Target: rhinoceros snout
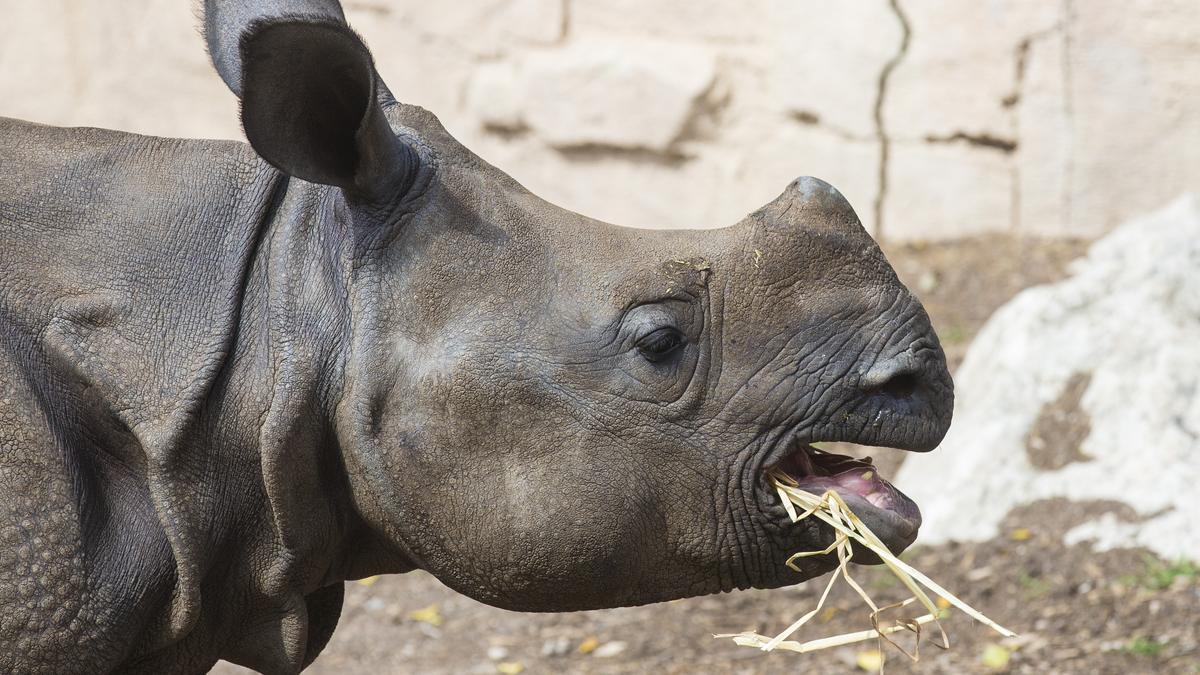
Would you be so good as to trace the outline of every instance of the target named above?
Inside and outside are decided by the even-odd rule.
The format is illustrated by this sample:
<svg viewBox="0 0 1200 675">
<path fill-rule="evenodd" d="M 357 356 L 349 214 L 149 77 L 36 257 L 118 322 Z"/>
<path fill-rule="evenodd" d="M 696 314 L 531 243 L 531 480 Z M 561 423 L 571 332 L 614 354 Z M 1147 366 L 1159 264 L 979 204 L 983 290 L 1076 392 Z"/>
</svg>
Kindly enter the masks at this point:
<svg viewBox="0 0 1200 675">
<path fill-rule="evenodd" d="M 943 352 L 937 343 L 923 337 L 904 350 L 890 354 L 882 354 L 867 366 L 858 379 L 855 394 L 862 402 L 864 408 L 873 412 L 875 420 L 890 420 L 894 423 L 899 422 L 906 431 L 906 438 L 894 439 L 888 444 L 912 450 L 925 451 L 935 448 L 949 428 L 953 404 L 953 387 Z M 884 430 L 880 430 L 881 440 L 892 435 Z"/>
</svg>

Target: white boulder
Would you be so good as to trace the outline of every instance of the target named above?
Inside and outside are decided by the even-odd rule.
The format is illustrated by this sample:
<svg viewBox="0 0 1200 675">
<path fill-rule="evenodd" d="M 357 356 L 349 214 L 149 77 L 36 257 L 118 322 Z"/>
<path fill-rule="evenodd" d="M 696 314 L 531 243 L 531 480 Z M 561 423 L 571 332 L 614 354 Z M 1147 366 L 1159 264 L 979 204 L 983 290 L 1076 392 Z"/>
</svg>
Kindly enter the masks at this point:
<svg viewBox="0 0 1200 675">
<path fill-rule="evenodd" d="M 925 521 L 921 542 L 992 539 L 1005 515 L 1018 505 L 1055 497 L 1078 501 L 1114 500 L 1128 504 L 1139 516 L 1131 523 L 1107 511 L 1064 534 L 1066 543 L 1092 539 L 1099 548 L 1144 546 L 1167 558 L 1200 559 L 1200 293 L 1200 201 L 1187 194 L 1160 211 L 1128 223 L 1096 243 L 1065 281 L 1027 290 L 997 312 L 978 335 L 958 373 L 954 424 L 941 447 L 931 454 L 908 456 L 895 483 L 921 505 Z M 1078 448 L 1050 448 L 1060 460 L 1047 464 L 1029 437 L 1045 408 L 1082 382 L 1087 384 L 1076 404 L 1090 426 Z"/>
</svg>

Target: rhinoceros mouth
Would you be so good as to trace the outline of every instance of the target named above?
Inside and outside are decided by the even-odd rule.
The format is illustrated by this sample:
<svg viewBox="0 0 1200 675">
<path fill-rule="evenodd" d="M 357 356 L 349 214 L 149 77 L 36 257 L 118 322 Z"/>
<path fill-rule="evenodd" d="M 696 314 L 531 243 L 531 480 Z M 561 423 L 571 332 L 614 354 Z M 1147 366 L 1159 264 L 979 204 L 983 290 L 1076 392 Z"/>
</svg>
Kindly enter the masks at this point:
<svg viewBox="0 0 1200 675">
<path fill-rule="evenodd" d="M 830 489 L 838 493 L 855 514 L 895 553 L 899 553 L 914 541 L 921 523 L 921 515 L 917 504 L 884 478 L 869 457 L 859 459 L 822 450 L 806 443 L 796 443 L 783 458 L 764 467 L 760 476 L 760 488 L 769 518 L 786 531 L 794 526 L 766 477 L 771 470 L 781 471 L 797 482 L 800 488 L 819 495 Z M 868 551 L 856 552 L 853 561 L 863 564 L 877 564 L 880 559 Z"/>
</svg>

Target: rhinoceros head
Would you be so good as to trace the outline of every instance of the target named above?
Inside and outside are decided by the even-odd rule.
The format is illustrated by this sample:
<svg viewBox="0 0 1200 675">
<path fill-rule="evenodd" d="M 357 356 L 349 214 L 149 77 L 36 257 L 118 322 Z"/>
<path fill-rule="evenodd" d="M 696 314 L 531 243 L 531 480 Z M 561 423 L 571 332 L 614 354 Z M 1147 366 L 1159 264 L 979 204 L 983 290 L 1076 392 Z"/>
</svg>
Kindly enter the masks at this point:
<svg viewBox="0 0 1200 675">
<path fill-rule="evenodd" d="M 827 546 L 833 534 L 810 520 L 790 524 L 763 475 L 776 466 L 817 491 L 836 488 L 885 542 L 898 551 L 913 541 L 920 518 L 915 506 L 865 465 L 813 449 L 809 444 L 834 440 L 926 451 L 939 443 L 950 421 L 952 388 L 942 351 L 924 310 L 902 284 L 838 190 L 814 178 L 797 178 L 775 200 L 726 229 L 662 231 L 617 227 L 548 204 L 461 146 L 426 111 L 396 103 L 380 81 L 367 48 L 343 23 L 336 3 L 311 2 L 269 11 L 208 3 L 208 38 L 219 72 L 241 98 L 245 134 L 260 155 L 289 176 L 340 190 L 334 221 L 353 231 L 344 362 L 335 384 L 337 437 L 357 510 L 382 541 L 448 585 L 482 601 L 514 609 L 563 610 L 636 604 L 726 590 L 797 583 L 832 568 L 829 558 L 805 558 L 799 573 L 782 564 L 792 552 Z"/>
</svg>

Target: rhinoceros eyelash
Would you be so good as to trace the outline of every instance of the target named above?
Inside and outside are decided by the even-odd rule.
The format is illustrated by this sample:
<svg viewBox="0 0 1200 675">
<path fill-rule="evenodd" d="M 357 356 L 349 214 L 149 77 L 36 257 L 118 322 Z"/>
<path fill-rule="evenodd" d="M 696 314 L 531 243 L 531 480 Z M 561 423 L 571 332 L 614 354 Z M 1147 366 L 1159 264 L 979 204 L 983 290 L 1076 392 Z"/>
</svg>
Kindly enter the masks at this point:
<svg viewBox="0 0 1200 675">
<path fill-rule="evenodd" d="M 660 362 L 665 360 L 684 346 L 687 342 L 686 337 L 679 331 L 672 327 L 664 327 L 655 330 L 636 340 L 636 348 L 643 357 L 653 362 Z"/>
</svg>

